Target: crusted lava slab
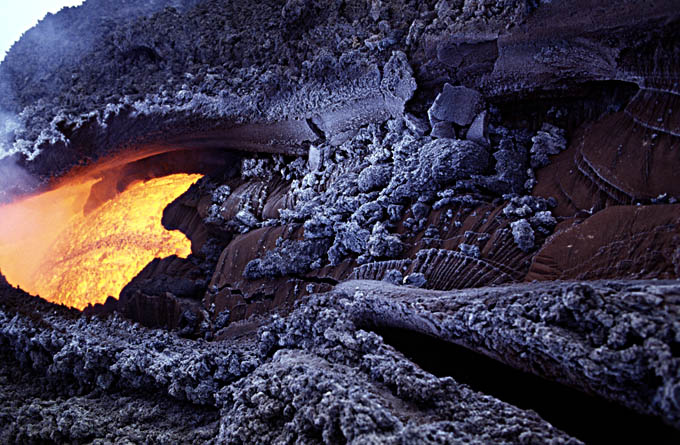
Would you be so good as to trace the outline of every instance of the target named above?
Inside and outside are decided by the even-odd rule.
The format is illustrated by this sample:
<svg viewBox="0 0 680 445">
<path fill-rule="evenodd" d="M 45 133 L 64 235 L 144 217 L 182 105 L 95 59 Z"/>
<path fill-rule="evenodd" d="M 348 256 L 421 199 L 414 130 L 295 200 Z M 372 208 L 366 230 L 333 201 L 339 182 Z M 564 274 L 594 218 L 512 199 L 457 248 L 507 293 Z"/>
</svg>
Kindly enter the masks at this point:
<svg viewBox="0 0 680 445">
<path fill-rule="evenodd" d="M 245 443 L 260 440 L 303 440 L 315 442 L 422 440 L 434 433 L 454 442 L 462 439 L 512 443 L 531 439 L 559 443 L 579 443 L 540 418 L 536 413 L 511 406 L 449 377 L 437 377 L 418 366 L 372 331 L 392 326 L 459 344 L 516 367 L 657 417 L 674 426 L 679 422 L 677 392 L 677 316 L 680 288 L 677 282 L 608 282 L 529 284 L 448 292 L 419 290 L 370 281 L 349 281 L 326 294 L 309 296 L 287 317 L 275 317 L 256 332 L 213 342 L 183 340 L 164 332 L 146 330 L 116 316 L 84 318 L 4 286 L 0 303 L 0 341 L 8 359 L 22 364 L 46 384 L 55 384 L 72 397 L 87 395 L 88 403 L 142 403 L 150 398 L 166 398 L 175 411 L 197 412 L 197 408 L 179 402 L 184 401 L 221 410 L 218 442 Z M 31 429 L 31 422 L 11 421 L 0 431 L 4 440 L 36 439 L 58 433 L 65 440 L 80 440 L 79 416 L 70 417 L 67 411 L 53 428 Z M 51 404 L 35 407 L 41 416 L 53 415 Z M 126 402 L 129 388 L 142 390 Z M 25 301 L 40 311 L 27 311 Z M 143 430 L 147 421 L 136 420 Z M 661 434 L 670 433 L 659 425 Z"/>
</svg>

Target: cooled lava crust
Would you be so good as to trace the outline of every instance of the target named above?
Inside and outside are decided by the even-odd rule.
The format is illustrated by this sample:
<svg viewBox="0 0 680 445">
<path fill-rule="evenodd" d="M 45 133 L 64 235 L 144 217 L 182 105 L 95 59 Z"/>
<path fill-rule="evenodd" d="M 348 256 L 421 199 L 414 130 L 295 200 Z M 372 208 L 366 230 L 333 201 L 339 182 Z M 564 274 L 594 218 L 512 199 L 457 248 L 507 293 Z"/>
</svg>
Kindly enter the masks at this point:
<svg viewBox="0 0 680 445">
<path fill-rule="evenodd" d="M 551 0 L 349 1 L 91 0 L 47 17 L 16 42 L 0 66 L 0 113 L 7 123 L 0 135 L 0 203 L 50 189 L 62 176 L 97 170 L 104 180 L 92 194 L 94 206 L 134 179 L 200 172 L 204 177 L 164 210 L 163 226 L 183 231 L 193 244 L 190 258 L 155 259 L 115 297 L 82 312 L 48 303 L 2 281 L 0 288 L 0 434 L 1 442 L 306 443 L 678 443 L 680 436 L 680 212 L 680 11 L 676 1 Z"/>
</svg>

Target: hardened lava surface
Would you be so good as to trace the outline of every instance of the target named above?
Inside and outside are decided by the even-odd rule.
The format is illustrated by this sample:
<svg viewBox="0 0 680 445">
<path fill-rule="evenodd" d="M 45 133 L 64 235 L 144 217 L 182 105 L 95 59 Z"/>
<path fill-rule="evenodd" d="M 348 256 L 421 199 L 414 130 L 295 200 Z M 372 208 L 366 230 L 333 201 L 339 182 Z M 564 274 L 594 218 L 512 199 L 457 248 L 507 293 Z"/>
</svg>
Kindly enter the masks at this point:
<svg viewBox="0 0 680 445">
<path fill-rule="evenodd" d="M 19 393 L 22 398 L 3 406 L 4 437 L 10 440 L 46 440 L 58 438 L 83 442 L 110 433 L 119 438 L 152 437 L 161 430 L 168 439 L 177 434 L 225 443 L 282 442 L 431 443 L 435 437 L 447 444 L 461 441 L 581 443 L 540 418 L 536 412 L 514 407 L 450 377 L 437 376 L 423 370 L 373 330 L 389 327 L 407 329 L 458 343 L 502 361 L 610 399 L 677 425 L 678 386 L 677 327 L 668 330 L 677 317 L 680 288 L 676 282 L 603 282 L 556 284 L 525 284 L 475 290 L 445 291 L 416 290 L 372 281 L 350 281 L 323 295 L 309 296 L 286 317 L 275 317 L 263 323 L 258 332 L 211 342 L 194 342 L 164 331 L 152 331 L 118 317 L 82 318 L 76 312 L 53 307 L 5 285 L 0 303 L 0 340 L 8 357 L 3 368 L 20 365 L 34 372 L 42 390 L 30 392 L 23 382 L 5 378 L 3 398 Z M 118 413 L 88 429 L 81 423 L 112 399 L 128 414 L 152 404 L 159 417 L 134 418 L 123 433 L 119 430 L 123 414 Z M 646 436 L 672 440 L 673 431 L 660 422 Z M 176 425 L 176 412 L 184 410 L 192 413 L 193 424 Z M 599 439 L 616 437 L 617 431 L 604 431 Z M 604 424 L 615 430 L 619 420 Z M 46 401 L 50 396 L 59 398 L 57 402 Z"/>
<path fill-rule="evenodd" d="M 516 0 L 276 1 L 161 0 L 150 2 L 88 0 L 82 5 L 47 17 L 14 45 L 0 66 L 0 203 L 47 190 L 59 178 L 87 171 L 102 179 L 88 198 L 87 209 L 100 207 L 137 180 L 184 173 L 204 176 L 163 210 L 163 228 L 182 231 L 191 242 L 191 256 L 154 259 L 116 295 L 104 295 L 82 312 L 48 303 L 4 282 L 0 283 L 0 441 L 10 443 L 58 442 L 447 444 L 452 443 L 678 443 L 680 436 L 680 181 L 680 12 L 675 1 Z"/>
</svg>

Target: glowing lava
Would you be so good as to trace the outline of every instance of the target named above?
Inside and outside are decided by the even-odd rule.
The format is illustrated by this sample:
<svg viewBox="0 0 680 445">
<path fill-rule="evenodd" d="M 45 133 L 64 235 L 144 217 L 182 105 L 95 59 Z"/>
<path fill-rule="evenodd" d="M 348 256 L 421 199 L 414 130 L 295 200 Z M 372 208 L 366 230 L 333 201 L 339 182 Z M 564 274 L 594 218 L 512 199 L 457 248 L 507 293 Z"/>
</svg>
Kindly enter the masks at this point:
<svg viewBox="0 0 680 445">
<path fill-rule="evenodd" d="M 169 176 L 133 183 L 127 189 L 85 216 L 83 210 L 95 180 L 91 179 L 76 183 L 72 181 L 54 190 L 0 208 L 0 269 L 10 283 L 50 301 L 81 309 L 90 304 L 102 303 L 110 296 L 118 297 L 122 288 L 152 260 L 173 255 L 187 257 L 191 250 L 190 241 L 180 231 L 168 231 L 161 224 L 163 209 L 199 179 L 201 175 L 176 174 Z"/>
</svg>

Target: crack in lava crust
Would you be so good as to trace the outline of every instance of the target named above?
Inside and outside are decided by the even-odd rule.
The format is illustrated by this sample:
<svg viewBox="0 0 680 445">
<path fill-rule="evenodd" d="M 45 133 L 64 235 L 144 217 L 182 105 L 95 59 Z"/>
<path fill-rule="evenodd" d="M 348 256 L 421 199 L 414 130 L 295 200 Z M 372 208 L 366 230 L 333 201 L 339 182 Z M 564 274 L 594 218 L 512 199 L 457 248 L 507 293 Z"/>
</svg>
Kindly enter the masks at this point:
<svg viewBox="0 0 680 445">
<path fill-rule="evenodd" d="M 53 302 L 82 310 L 90 304 L 104 303 L 109 296 L 118 297 L 123 287 L 143 269 L 151 260 L 175 255 L 185 258 L 191 253 L 191 243 L 182 232 L 165 230 L 161 222 L 164 208 L 197 181 L 203 175 L 176 174 L 133 183 L 127 189 L 85 216 L 83 209 L 96 179 L 72 181 L 54 190 L 0 208 L 0 270 L 9 282 Z"/>
</svg>

